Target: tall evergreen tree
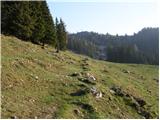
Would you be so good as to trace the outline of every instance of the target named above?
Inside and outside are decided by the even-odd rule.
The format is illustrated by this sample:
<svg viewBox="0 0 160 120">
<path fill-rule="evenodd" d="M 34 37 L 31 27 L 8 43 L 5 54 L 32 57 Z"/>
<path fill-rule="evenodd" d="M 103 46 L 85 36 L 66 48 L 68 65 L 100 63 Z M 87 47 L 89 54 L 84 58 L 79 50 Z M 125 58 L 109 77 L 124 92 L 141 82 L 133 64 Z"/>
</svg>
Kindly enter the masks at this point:
<svg viewBox="0 0 160 120">
<path fill-rule="evenodd" d="M 50 44 L 54 46 L 55 46 L 55 29 L 54 22 L 48 8 L 46 1 L 2 1 L 1 3 L 2 10 L 1 14 L 2 20 L 2 33 L 5 34 L 13 35 L 24 40 L 30 40 L 35 43 L 39 44 L 41 43 L 44 47 L 44 44 Z"/>
<path fill-rule="evenodd" d="M 67 42 L 67 33 L 65 27 L 65 25 L 62 19 L 60 19 L 60 23 L 59 24 L 61 37 L 60 42 L 60 49 L 62 50 L 66 50 Z"/>
<path fill-rule="evenodd" d="M 19 2 L 21 3 L 17 4 L 17 8 L 16 12 L 15 19 L 11 20 L 13 21 L 12 32 L 13 30 L 15 35 L 16 33 L 16 36 L 25 40 L 31 39 L 30 38 L 32 34 L 32 30 L 34 27 L 34 23 L 31 16 L 30 12 L 29 3 L 28 1 L 24 2 Z"/>
<path fill-rule="evenodd" d="M 56 26 L 55 24 L 56 28 L 56 47 L 57 51 L 56 51 L 58 54 L 59 50 L 59 41 L 60 37 L 59 24 L 58 18 L 56 16 L 56 21 L 55 19 L 56 23 Z"/>
<path fill-rule="evenodd" d="M 45 35 L 42 41 L 44 47 L 44 44 L 49 44 L 53 46 L 55 46 L 55 41 L 56 33 L 53 19 L 52 18 L 48 8 L 47 3 L 43 1 L 42 3 L 43 15 L 42 13 L 45 23 L 44 22 L 45 28 Z"/>
<path fill-rule="evenodd" d="M 57 52 L 60 50 L 65 50 L 67 45 L 67 32 L 66 31 L 64 22 L 63 22 L 61 18 L 59 22 L 57 18 L 56 19 L 56 29 L 57 43 L 56 41 Z"/>
</svg>

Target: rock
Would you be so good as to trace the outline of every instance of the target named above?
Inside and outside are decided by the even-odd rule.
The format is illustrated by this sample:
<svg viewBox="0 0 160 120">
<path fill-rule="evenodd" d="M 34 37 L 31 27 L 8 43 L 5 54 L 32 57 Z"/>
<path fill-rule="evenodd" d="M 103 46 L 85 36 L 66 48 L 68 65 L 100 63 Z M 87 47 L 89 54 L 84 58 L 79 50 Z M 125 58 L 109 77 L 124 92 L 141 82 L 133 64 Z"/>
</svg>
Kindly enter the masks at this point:
<svg viewBox="0 0 160 120">
<path fill-rule="evenodd" d="M 147 104 L 146 103 L 142 98 L 134 98 L 140 106 L 141 107 L 142 107 Z"/>
<path fill-rule="evenodd" d="M 89 77 L 90 75 L 90 73 L 86 73 L 86 76 Z"/>
<path fill-rule="evenodd" d="M 38 76 L 34 76 L 33 74 L 29 74 L 32 75 L 30 76 L 36 79 L 37 80 L 38 80 Z"/>
<path fill-rule="evenodd" d="M 114 90 L 110 89 L 110 93 L 115 94 L 116 92 Z"/>
<path fill-rule="evenodd" d="M 110 89 L 113 94 L 113 90 L 115 93 L 114 94 L 122 97 L 126 95 L 127 94 L 123 91 L 122 91 L 120 87 L 115 86 Z"/>
<path fill-rule="evenodd" d="M 96 79 L 94 76 L 88 73 L 87 74 L 87 78 L 88 76 L 89 80 L 91 80 L 95 81 Z"/>
<path fill-rule="evenodd" d="M 145 117 L 145 119 L 151 119 L 152 117 L 151 113 L 143 109 L 140 109 L 140 113 L 138 113 Z"/>
<path fill-rule="evenodd" d="M 137 110 L 138 113 L 140 113 L 140 105 L 138 103 L 134 98 L 134 97 L 131 96 L 129 99 L 129 105 Z"/>
<path fill-rule="evenodd" d="M 18 119 L 17 116 L 11 116 L 11 119 Z"/>
<path fill-rule="evenodd" d="M 10 84 L 8 87 L 11 88 L 14 86 Z"/>
<path fill-rule="evenodd" d="M 29 102 L 34 103 L 36 101 L 34 99 L 30 99 Z"/>
<path fill-rule="evenodd" d="M 93 85 L 97 84 L 93 81 L 96 81 L 96 78 L 92 75 L 88 73 L 83 73 L 79 75 L 78 80 L 82 81 L 83 82 L 89 84 L 93 84 Z"/>
<path fill-rule="evenodd" d="M 94 87 L 91 88 L 91 93 L 95 95 L 97 93 L 97 89 Z"/>
<path fill-rule="evenodd" d="M 127 73 L 130 74 L 130 71 L 123 69 L 122 71 L 123 73 Z"/>
<path fill-rule="evenodd" d="M 38 76 L 35 76 L 35 79 L 38 80 Z"/>
<path fill-rule="evenodd" d="M 95 98 L 101 98 L 102 96 L 102 92 L 99 91 L 94 87 L 91 88 L 91 93 L 95 96 L 97 97 Z"/>
<path fill-rule="evenodd" d="M 76 110 L 75 108 L 74 113 L 78 115 L 80 114 L 80 111 L 77 109 Z"/>
<path fill-rule="evenodd" d="M 96 93 L 96 98 L 101 98 L 102 97 L 102 93 L 101 92 L 97 92 L 99 93 Z"/>
<path fill-rule="evenodd" d="M 89 79 L 95 81 L 97 79 L 93 76 L 90 76 Z"/>
</svg>

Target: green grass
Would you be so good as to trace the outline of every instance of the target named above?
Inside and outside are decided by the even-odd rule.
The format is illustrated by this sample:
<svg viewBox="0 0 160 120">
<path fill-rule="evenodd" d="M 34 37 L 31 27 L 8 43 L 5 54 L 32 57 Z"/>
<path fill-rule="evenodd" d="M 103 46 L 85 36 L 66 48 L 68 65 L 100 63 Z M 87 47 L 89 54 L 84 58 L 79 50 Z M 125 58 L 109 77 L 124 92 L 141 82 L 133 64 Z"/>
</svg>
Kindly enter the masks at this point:
<svg viewBox="0 0 160 120">
<path fill-rule="evenodd" d="M 114 85 L 119 86 L 126 92 L 136 97 L 142 98 L 146 101 L 147 105 L 145 107 L 153 114 L 153 118 L 157 118 L 159 110 L 158 102 L 159 98 L 158 87 L 158 83 L 154 78 L 158 78 L 158 66 L 153 65 L 131 64 L 125 64 L 115 63 L 97 60 L 92 59 L 82 55 L 78 55 L 74 53 L 69 51 L 61 52 L 58 54 L 53 52 L 56 50 L 48 46 L 44 49 L 41 48 L 41 46 L 35 45 L 29 42 L 25 42 L 13 37 L 1 35 L 1 60 L 2 66 L 1 73 L 2 101 L 1 110 L 2 118 L 10 118 L 16 116 L 19 118 L 88 118 L 143 118 L 135 109 L 128 105 L 127 105 L 125 100 L 121 97 L 111 94 L 109 90 Z M 85 71 L 94 75 L 96 79 L 96 85 L 92 85 L 84 83 L 77 78 L 79 77 L 73 77 L 69 75 L 75 72 L 84 72 L 84 70 L 81 65 L 84 58 L 88 58 L 89 71 Z M 83 95 L 79 96 L 73 96 L 70 94 L 86 88 L 89 89 L 94 86 L 103 93 L 103 97 L 97 100 L 91 93 L 87 93 Z M 126 73 L 122 72 L 123 69 L 127 70 L 131 72 L 131 74 Z M 74 111 L 79 110 L 79 112 L 77 115 Z"/>
</svg>

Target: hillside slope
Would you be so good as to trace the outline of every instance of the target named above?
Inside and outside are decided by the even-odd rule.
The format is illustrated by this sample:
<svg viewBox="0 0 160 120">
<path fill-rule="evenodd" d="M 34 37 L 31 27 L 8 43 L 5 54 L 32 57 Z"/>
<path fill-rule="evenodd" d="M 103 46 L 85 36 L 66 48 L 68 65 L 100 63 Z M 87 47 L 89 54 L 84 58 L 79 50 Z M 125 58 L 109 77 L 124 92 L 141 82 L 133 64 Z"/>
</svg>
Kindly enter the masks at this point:
<svg viewBox="0 0 160 120">
<path fill-rule="evenodd" d="M 80 55 L 78 55 L 68 51 L 65 52 L 55 53 L 53 48 L 47 47 L 44 49 L 37 45 L 22 41 L 14 37 L 12 37 L 1 35 L 2 52 L 1 56 L 2 66 L 1 82 L 2 88 L 2 102 L 1 109 L 2 118 L 158 118 L 158 100 L 159 96 L 158 89 L 158 66 L 149 65 L 127 64 L 120 64 L 96 60 Z"/>
</svg>

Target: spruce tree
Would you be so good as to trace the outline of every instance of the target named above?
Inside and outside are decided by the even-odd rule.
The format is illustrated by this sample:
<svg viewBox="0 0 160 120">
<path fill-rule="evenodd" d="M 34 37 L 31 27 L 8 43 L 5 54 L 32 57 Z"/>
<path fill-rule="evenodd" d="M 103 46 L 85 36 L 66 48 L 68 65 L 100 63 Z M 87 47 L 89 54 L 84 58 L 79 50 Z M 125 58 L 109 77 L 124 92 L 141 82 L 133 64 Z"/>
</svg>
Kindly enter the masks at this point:
<svg viewBox="0 0 160 120">
<path fill-rule="evenodd" d="M 61 51 L 62 50 L 66 50 L 67 40 L 67 32 L 66 31 L 64 21 L 63 23 L 62 19 L 60 19 L 60 24 L 59 22 L 60 26 L 60 33 L 61 31 L 60 35 L 61 33 L 60 46 Z"/>
<path fill-rule="evenodd" d="M 2 33 L 5 34 L 13 35 L 24 40 L 30 40 L 34 43 L 41 44 L 44 46 L 44 44 L 49 44 L 53 46 L 55 46 L 55 29 L 54 22 L 51 15 L 47 5 L 46 1 L 2 1 L 1 7 L 2 9 L 1 15 L 2 19 Z"/>
<path fill-rule="evenodd" d="M 56 18 L 55 22 L 56 21 L 55 27 L 56 25 L 56 46 L 55 46 L 57 50 L 56 51 L 58 54 L 59 50 L 59 42 L 60 36 L 59 23 L 58 19 Z"/>
<path fill-rule="evenodd" d="M 43 39 L 45 35 L 45 21 L 43 17 L 42 1 L 39 1 L 31 7 L 34 7 L 31 9 L 34 9 L 34 12 L 33 10 L 34 17 L 33 15 L 35 22 L 35 23 L 33 31 L 32 38 L 31 38 L 33 43 L 41 44 L 39 43 L 42 42 Z M 35 9 L 34 8 L 37 8 Z"/>
<path fill-rule="evenodd" d="M 50 45 L 55 46 L 55 42 L 57 42 L 55 40 L 56 34 L 54 22 L 49 11 L 48 7 L 46 2 L 42 2 L 43 12 L 43 16 L 45 23 L 45 35 L 42 42 L 44 44 L 42 45 L 47 44 L 52 44 Z"/>
<path fill-rule="evenodd" d="M 17 8 L 15 12 L 16 12 L 15 19 L 12 20 L 13 24 L 13 26 L 11 27 L 13 34 L 17 35 L 16 36 L 25 40 L 29 40 L 32 34 L 32 30 L 34 27 L 34 23 L 30 14 L 29 2 L 27 1 L 23 2 L 21 2 L 17 4 Z"/>
<path fill-rule="evenodd" d="M 63 23 L 62 19 L 60 19 L 60 23 L 56 17 L 56 27 L 57 41 L 57 52 L 60 50 L 66 50 L 67 42 L 67 32 L 66 31 L 64 21 Z"/>
</svg>

